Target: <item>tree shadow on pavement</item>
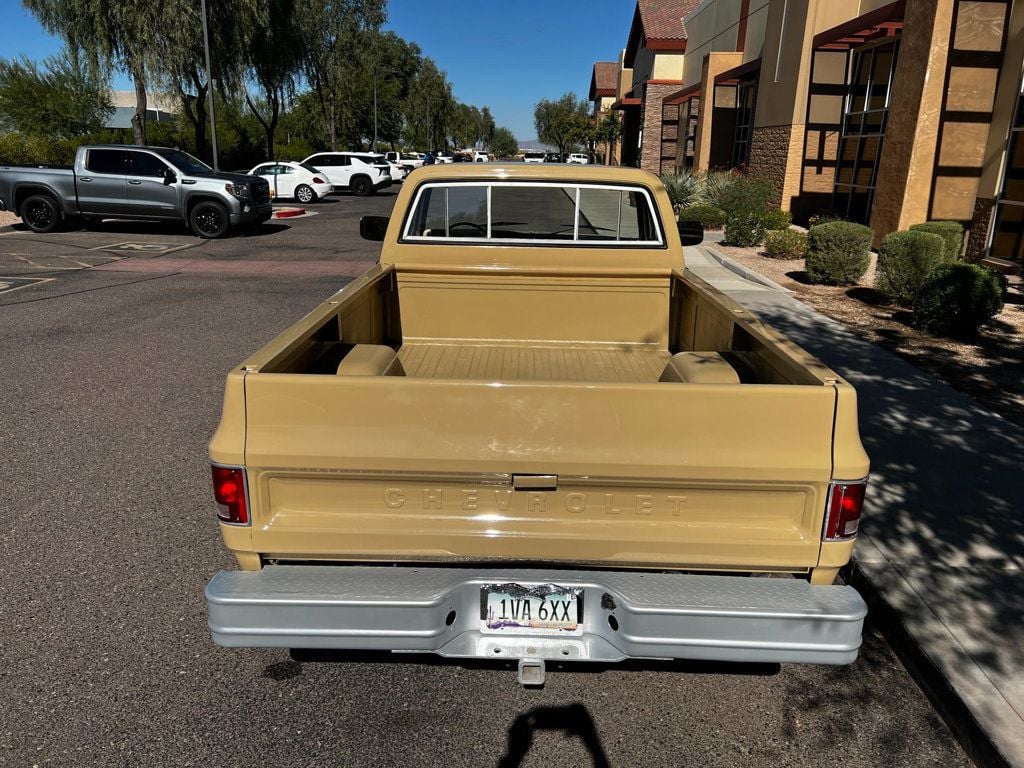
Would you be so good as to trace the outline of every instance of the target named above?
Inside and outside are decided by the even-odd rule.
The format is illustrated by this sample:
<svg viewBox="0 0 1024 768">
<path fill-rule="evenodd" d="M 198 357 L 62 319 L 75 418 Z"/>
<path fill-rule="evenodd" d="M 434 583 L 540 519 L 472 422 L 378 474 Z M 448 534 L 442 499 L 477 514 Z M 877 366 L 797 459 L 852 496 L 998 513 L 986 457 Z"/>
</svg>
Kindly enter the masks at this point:
<svg viewBox="0 0 1024 768">
<path fill-rule="evenodd" d="M 975 642 L 971 657 L 994 672 L 1011 674 L 1024 672 L 1024 591 L 1019 588 L 1020 569 L 1024 569 L 1024 518 L 1021 514 L 1020 481 L 1024 457 L 1024 430 L 878 346 L 865 341 L 835 321 L 823 318 L 797 301 L 751 300 L 747 305 L 767 322 L 846 378 L 857 388 L 861 438 L 871 459 L 871 478 L 861 529 L 905 578 L 915 578 L 914 569 L 930 573 L 928 584 L 942 584 L 948 593 L 932 595 L 945 623 L 968 630 Z M 1018 588 L 1007 588 L 1012 578 L 1018 578 Z M 908 616 L 909 620 L 927 621 L 928 617 Z M 1019 351 L 1003 352 L 1013 358 Z"/>
</svg>

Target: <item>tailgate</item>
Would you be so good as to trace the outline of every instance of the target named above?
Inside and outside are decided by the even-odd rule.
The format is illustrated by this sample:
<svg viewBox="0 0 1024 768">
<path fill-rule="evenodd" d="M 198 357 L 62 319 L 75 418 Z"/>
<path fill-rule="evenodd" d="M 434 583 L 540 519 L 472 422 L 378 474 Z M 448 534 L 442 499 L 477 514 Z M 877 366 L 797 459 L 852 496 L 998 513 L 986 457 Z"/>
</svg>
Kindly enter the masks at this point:
<svg viewBox="0 0 1024 768">
<path fill-rule="evenodd" d="M 836 397 L 833 386 L 486 383 L 381 377 L 367 378 L 254 373 L 246 376 L 246 455 L 255 552 L 282 559 L 387 560 L 523 560 L 737 570 L 810 568 L 817 563 L 826 488 L 832 473 L 831 440 Z"/>
</svg>

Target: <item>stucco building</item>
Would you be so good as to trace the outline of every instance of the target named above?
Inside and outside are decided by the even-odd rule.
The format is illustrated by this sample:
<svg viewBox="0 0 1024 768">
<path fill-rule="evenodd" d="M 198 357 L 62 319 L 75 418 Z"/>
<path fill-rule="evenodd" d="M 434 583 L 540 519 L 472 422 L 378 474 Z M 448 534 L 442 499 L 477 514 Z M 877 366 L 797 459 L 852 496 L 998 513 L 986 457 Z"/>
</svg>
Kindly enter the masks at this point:
<svg viewBox="0 0 1024 768">
<path fill-rule="evenodd" d="M 594 62 L 588 99 L 592 104 L 592 115 L 595 122 L 600 122 L 612 111 L 612 107 L 618 95 L 619 61 Z M 620 155 L 621 143 L 617 142 L 599 142 L 595 147 L 595 154 L 598 161 L 608 165 L 620 165 Z"/>
<path fill-rule="evenodd" d="M 958 220 L 970 229 L 966 255 L 1010 270 L 1024 261 L 1024 0 L 638 0 L 626 46 L 619 61 L 619 86 L 613 107 L 623 114 L 622 162 L 660 173 L 673 168 L 699 171 L 739 168 L 772 180 L 780 203 L 799 222 L 828 211 L 873 227 L 877 238 L 925 220 Z"/>
</svg>

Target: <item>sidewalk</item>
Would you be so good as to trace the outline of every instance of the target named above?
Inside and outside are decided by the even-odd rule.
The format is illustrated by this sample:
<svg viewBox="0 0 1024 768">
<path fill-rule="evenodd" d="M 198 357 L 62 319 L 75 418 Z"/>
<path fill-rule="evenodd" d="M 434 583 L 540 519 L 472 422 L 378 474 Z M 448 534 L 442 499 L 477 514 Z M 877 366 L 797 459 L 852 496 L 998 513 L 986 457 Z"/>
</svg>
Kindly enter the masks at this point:
<svg viewBox="0 0 1024 768">
<path fill-rule="evenodd" d="M 748 281 L 702 249 L 686 248 L 687 267 L 774 326 L 844 376 L 857 388 L 862 439 L 872 461 L 872 475 L 852 574 L 868 597 L 881 598 L 875 618 L 896 614 L 914 659 L 908 665 L 979 763 L 1024 766 L 1024 431 L 893 355 L 858 338 L 839 324 L 770 286 Z"/>
</svg>

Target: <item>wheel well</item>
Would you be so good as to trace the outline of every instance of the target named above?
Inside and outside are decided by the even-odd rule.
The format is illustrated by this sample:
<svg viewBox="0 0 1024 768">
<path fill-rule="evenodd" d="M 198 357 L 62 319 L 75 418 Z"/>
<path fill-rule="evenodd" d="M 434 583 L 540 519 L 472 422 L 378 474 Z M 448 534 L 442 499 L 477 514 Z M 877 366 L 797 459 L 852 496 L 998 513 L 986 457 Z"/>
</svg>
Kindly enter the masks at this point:
<svg viewBox="0 0 1024 768">
<path fill-rule="evenodd" d="M 354 186 L 355 182 L 360 179 L 364 179 L 372 184 L 372 180 L 368 174 L 362 173 L 358 173 L 360 174 L 355 174 L 351 177 L 349 185 L 350 187 Z"/>
<path fill-rule="evenodd" d="M 46 187 L 42 186 L 28 186 L 26 187 L 21 187 L 16 191 L 14 201 L 14 213 L 18 214 L 23 203 L 29 197 L 40 194 L 48 196 L 55 200 L 60 208 L 60 201 L 58 197 L 53 191 Z"/>
<path fill-rule="evenodd" d="M 215 196 L 198 194 L 187 198 L 186 203 L 186 220 L 190 217 L 195 206 L 203 202 L 212 202 L 218 204 L 230 213 L 229 207 L 222 201 Z"/>
</svg>

